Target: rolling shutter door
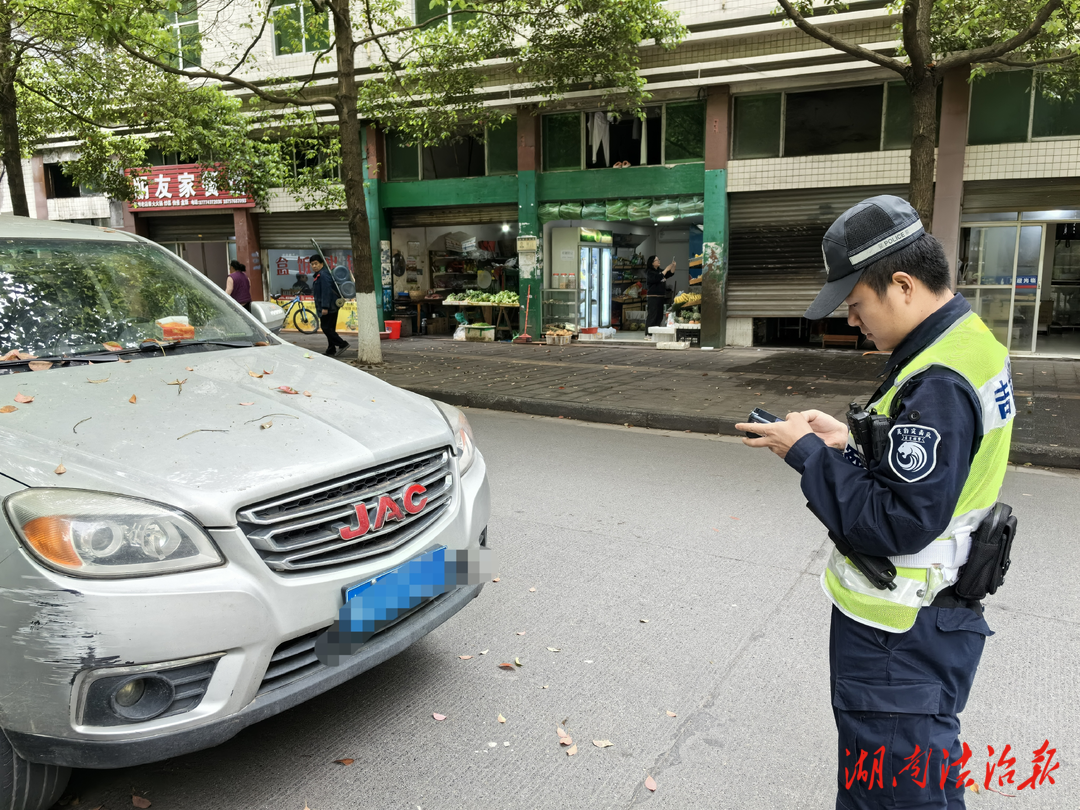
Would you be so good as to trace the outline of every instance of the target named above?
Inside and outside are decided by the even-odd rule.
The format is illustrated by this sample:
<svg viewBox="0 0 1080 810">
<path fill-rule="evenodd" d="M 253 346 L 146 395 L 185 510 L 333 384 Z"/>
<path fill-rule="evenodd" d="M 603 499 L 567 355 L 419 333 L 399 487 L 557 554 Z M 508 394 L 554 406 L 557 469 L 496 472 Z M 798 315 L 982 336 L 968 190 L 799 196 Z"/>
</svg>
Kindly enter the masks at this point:
<svg viewBox="0 0 1080 810">
<path fill-rule="evenodd" d="M 866 198 L 879 194 L 893 194 L 907 198 L 906 186 L 874 186 L 733 193 L 728 195 L 730 240 L 727 303 L 729 317 L 801 317 L 825 281 L 821 241 L 830 224 L 848 208 Z M 842 307 L 837 316 L 845 315 Z"/>
<path fill-rule="evenodd" d="M 234 220 L 232 214 L 196 214 L 152 216 L 142 215 L 147 220 L 149 231 L 149 238 L 158 243 L 197 242 L 219 242 L 226 241 L 235 235 Z"/>
<path fill-rule="evenodd" d="M 258 220 L 260 246 L 264 249 L 278 249 L 308 251 L 313 249 L 310 240 L 315 239 L 321 248 L 351 248 L 351 240 L 347 223 L 343 218 L 343 212 L 336 211 L 297 212 L 266 214 L 260 214 Z"/>
<path fill-rule="evenodd" d="M 518 223 L 518 206 L 515 202 L 506 204 L 420 208 L 396 208 L 389 211 L 390 224 L 392 228 L 449 226 L 494 223 Z"/>
<path fill-rule="evenodd" d="M 1075 178 L 1049 178 L 1036 181 L 1023 181 L 1008 183 L 1000 181 L 971 181 L 964 183 L 963 214 L 1021 211 L 1040 211 L 1060 209 L 1080 209 L 1080 182 Z"/>
</svg>

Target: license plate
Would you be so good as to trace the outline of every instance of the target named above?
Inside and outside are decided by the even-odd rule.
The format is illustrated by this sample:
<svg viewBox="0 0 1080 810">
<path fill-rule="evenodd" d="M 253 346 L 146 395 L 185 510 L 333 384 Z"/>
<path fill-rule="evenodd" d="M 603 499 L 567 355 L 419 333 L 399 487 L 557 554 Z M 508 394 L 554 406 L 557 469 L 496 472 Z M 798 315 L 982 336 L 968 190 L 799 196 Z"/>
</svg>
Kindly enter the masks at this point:
<svg viewBox="0 0 1080 810">
<path fill-rule="evenodd" d="M 347 604 L 357 597 L 371 591 L 368 595 L 382 603 L 386 599 L 388 609 L 395 603 L 414 603 L 406 609 L 417 606 L 416 597 L 424 601 L 442 593 L 446 574 L 445 556 L 446 548 L 442 546 L 424 553 L 374 578 L 343 587 L 344 602 Z M 395 615 L 404 611 L 398 608 Z"/>
</svg>

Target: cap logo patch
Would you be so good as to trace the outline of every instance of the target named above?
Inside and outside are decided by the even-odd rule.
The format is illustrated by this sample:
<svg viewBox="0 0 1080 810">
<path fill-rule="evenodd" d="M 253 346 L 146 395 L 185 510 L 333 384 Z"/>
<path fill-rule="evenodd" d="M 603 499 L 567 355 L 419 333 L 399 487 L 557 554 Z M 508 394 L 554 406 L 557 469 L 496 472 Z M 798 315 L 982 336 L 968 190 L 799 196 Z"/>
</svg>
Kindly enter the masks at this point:
<svg viewBox="0 0 1080 810">
<path fill-rule="evenodd" d="M 857 266 L 873 258 L 893 245 L 923 230 L 921 221 L 917 221 L 896 233 L 857 253 L 850 256 L 849 260 L 853 266 Z"/>
<path fill-rule="evenodd" d="M 890 466 L 899 479 L 911 483 L 923 479 L 935 469 L 937 458 L 936 453 L 941 437 L 937 430 L 931 427 L 907 425 L 897 425 L 889 432 L 890 444 L 888 457 Z"/>
</svg>

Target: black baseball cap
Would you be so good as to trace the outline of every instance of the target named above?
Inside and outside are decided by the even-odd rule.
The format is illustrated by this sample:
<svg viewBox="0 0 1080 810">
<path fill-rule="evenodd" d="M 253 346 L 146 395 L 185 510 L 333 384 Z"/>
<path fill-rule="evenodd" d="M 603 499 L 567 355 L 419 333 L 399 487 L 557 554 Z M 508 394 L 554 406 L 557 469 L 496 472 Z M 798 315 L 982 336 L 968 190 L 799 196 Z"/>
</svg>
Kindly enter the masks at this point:
<svg viewBox="0 0 1080 810">
<path fill-rule="evenodd" d="M 822 247 L 827 276 L 826 283 L 803 316 L 811 321 L 826 317 L 839 307 L 855 287 L 866 267 L 912 243 L 923 235 L 924 229 L 918 214 L 907 201 L 893 195 L 880 195 L 865 200 L 847 210 L 830 226 L 823 240 Z"/>
</svg>

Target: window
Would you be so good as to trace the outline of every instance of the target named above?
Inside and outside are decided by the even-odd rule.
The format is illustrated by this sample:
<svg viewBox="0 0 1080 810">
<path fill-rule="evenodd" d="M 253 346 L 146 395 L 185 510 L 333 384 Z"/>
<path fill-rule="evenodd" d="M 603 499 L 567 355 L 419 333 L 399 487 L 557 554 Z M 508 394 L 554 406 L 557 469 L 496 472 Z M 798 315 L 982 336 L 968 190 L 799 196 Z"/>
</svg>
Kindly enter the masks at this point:
<svg viewBox="0 0 1080 810">
<path fill-rule="evenodd" d="M 570 170 L 578 170 L 582 169 L 581 146 L 582 115 L 578 113 L 544 115 L 542 128 L 543 148 L 543 167 L 545 171 Z"/>
<path fill-rule="evenodd" d="M 78 185 L 74 183 L 73 179 L 64 173 L 62 165 L 58 163 L 44 164 L 46 187 L 46 199 L 81 197 L 81 193 Z"/>
<path fill-rule="evenodd" d="M 452 141 L 433 146 L 422 147 L 423 165 L 423 178 L 427 180 L 485 176 L 485 143 L 474 137 L 468 136 Z"/>
<path fill-rule="evenodd" d="M 687 102 L 665 104 L 665 143 L 664 160 L 665 164 L 703 161 L 705 148 L 705 106 L 703 102 Z"/>
<path fill-rule="evenodd" d="M 1028 137 L 1031 101 L 1032 75 L 1029 71 L 992 73 L 973 82 L 971 89 L 968 144 L 979 145 L 1026 142 Z"/>
<path fill-rule="evenodd" d="M 585 169 L 610 168 L 619 165 L 625 166 L 656 165 L 661 164 L 662 128 L 662 107 L 650 107 L 645 109 L 645 120 L 632 116 L 621 116 L 603 111 L 585 112 L 586 146 Z"/>
<path fill-rule="evenodd" d="M 781 150 L 782 93 L 756 95 L 736 96 L 734 100 L 733 159 L 744 159 L 780 157 Z"/>
<path fill-rule="evenodd" d="M 511 174 L 516 173 L 518 167 L 517 148 L 517 128 L 516 119 L 512 118 L 504 123 L 488 127 L 486 132 L 487 166 L 487 175 Z"/>
<path fill-rule="evenodd" d="M 325 138 L 305 143 L 294 145 L 292 159 L 294 177 L 311 176 L 320 179 L 335 180 L 340 178 L 340 162 L 332 157 L 333 153 L 331 142 Z"/>
<path fill-rule="evenodd" d="M 476 18 L 476 13 L 449 8 L 450 0 L 438 0 L 438 4 L 432 7 L 433 0 L 415 0 L 415 19 L 418 24 L 426 23 L 436 17 L 440 17 L 437 24 L 445 24 L 449 26 L 461 26 Z"/>
<path fill-rule="evenodd" d="M 170 60 L 175 67 L 182 69 L 201 66 L 201 42 L 197 18 L 197 6 L 195 0 L 182 0 L 178 11 L 162 11 L 166 21 L 166 27 L 170 35 L 174 49 Z"/>
<path fill-rule="evenodd" d="M 280 55 L 326 51 L 330 46 L 329 12 L 318 12 L 308 0 L 273 0 L 273 15 L 275 54 Z"/>
<path fill-rule="evenodd" d="M 388 162 L 388 180 L 420 180 L 419 148 L 415 143 L 407 143 L 400 134 L 392 133 L 386 133 L 386 146 Z"/>
<path fill-rule="evenodd" d="M 877 151 L 880 147 L 882 119 L 883 89 L 881 85 L 785 94 L 784 156 L 804 156 Z"/>
<path fill-rule="evenodd" d="M 1032 127 L 1032 137 L 1059 137 L 1080 135 L 1080 98 L 1066 99 L 1047 98 L 1043 93 L 1037 78 Z"/>
</svg>

